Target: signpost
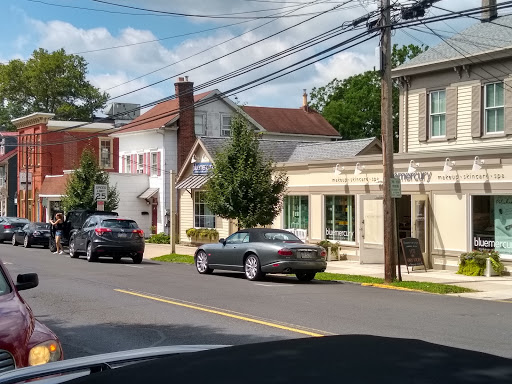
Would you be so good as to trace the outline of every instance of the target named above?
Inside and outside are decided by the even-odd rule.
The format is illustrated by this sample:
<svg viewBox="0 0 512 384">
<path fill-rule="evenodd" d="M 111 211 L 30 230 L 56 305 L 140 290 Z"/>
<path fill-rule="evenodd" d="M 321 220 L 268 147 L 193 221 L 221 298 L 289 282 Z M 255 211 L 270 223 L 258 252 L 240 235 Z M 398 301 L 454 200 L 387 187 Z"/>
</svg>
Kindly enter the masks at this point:
<svg viewBox="0 0 512 384">
<path fill-rule="evenodd" d="M 107 199 L 108 193 L 108 187 L 107 185 L 99 184 L 95 184 L 94 187 L 94 197 L 97 202 L 97 210 L 100 211 L 104 211 L 104 203 Z"/>
<path fill-rule="evenodd" d="M 411 267 L 418 266 L 422 266 L 426 269 L 423 258 L 420 244 L 419 239 L 415 238 L 404 238 L 400 240 L 401 242 L 402 252 L 407 267 L 407 271 L 409 274 L 409 266 Z"/>
<path fill-rule="evenodd" d="M 401 180 L 398 178 L 391 178 L 390 181 L 390 188 L 391 198 L 400 198 L 402 197 L 401 188 Z"/>
</svg>

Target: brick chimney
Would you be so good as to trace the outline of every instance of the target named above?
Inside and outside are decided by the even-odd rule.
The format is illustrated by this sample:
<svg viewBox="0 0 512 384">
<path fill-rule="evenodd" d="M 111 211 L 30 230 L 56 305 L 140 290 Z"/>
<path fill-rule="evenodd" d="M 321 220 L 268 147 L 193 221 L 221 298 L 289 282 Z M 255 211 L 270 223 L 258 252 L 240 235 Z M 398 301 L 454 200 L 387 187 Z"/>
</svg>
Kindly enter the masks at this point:
<svg viewBox="0 0 512 384">
<path fill-rule="evenodd" d="M 493 20 L 497 18 L 497 13 L 496 0 L 482 0 L 482 8 L 481 21 L 484 22 L 488 22 Z"/>
<path fill-rule="evenodd" d="M 195 141 L 194 114 L 194 105 L 193 82 L 188 82 L 188 76 L 184 77 L 179 77 L 177 82 L 174 84 L 176 97 L 178 98 L 179 114 L 177 137 L 177 171 L 179 172 L 185 161 Z"/>
<path fill-rule="evenodd" d="M 307 93 L 305 88 L 303 91 L 303 102 L 302 109 L 306 112 L 310 111 L 309 110 L 308 106 Z"/>
</svg>

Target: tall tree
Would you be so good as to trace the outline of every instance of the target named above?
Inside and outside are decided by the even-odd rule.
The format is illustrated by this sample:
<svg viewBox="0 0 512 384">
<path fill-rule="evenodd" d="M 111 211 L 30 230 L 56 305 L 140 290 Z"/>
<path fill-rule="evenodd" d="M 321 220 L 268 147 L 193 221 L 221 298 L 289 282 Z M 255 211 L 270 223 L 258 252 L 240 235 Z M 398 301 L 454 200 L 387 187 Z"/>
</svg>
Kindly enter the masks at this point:
<svg viewBox="0 0 512 384">
<path fill-rule="evenodd" d="M 381 121 L 380 109 L 381 97 L 380 74 L 377 70 L 372 70 L 340 80 L 335 79 L 325 86 L 318 88 L 313 88 L 310 95 L 311 107 L 319 111 L 340 133 L 344 139 L 354 139 L 368 137 L 381 137 Z M 428 49 L 428 47 L 411 45 L 399 47 L 395 43 L 392 53 L 392 63 L 394 67 L 398 66 L 409 60 Z M 393 123 L 395 141 L 397 145 L 398 136 L 399 90 L 396 83 L 393 88 Z"/>
<path fill-rule="evenodd" d="M 54 113 L 57 120 L 90 120 L 93 116 L 94 111 L 104 108 L 109 96 L 92 85 L 86 80 L 87 70 L 87 63 L 83 57 L 76 55 L 68 54 L 62 49 L 50 53 L 42 48 L 34 51 L 31 57 L 26 63 L 20 60 L 11 60 L 8 64 L 0 65 L 0 124 L 12 129 L 11 119 L 35 112 Z"/>
<path fill-rule="evenodd" d="M 250 129 L 247 120 L 238 114 L 232 118 L 231 127 L 231 138 L 224 149 L 216 154 L 214 167 L 211 172 L 211 176 L 206 185 L 206 202 L 212 213 L 226 219 L 237 219 L 239 228 L 250 228 L 260 225 L 270 225 L 281 210 L 282 200 L 289 179 L 284 172 L 276 171 L 274 164 L 260 151 L 258 138 L 252 129 Z"/>
<path fill-rule="evenodd" d="M 116 187 L 110 187 L 109 182 L 109 174 L 100 168 L 96 157 L 92 149 L 88 148 L 82 152 L 79 167 L 71 174 L 66 186 L 66 194 L 61 201 L 65 212 L 76 209 L 86 209 L 95 210 L 97 202 L 94 198 L 94 184 L 103 184 L 108 186 L 107 200 L 104 209 L 107 211 L 112 211 L 118 208 L 119 202 L 119 194 Z"/>
</svg>

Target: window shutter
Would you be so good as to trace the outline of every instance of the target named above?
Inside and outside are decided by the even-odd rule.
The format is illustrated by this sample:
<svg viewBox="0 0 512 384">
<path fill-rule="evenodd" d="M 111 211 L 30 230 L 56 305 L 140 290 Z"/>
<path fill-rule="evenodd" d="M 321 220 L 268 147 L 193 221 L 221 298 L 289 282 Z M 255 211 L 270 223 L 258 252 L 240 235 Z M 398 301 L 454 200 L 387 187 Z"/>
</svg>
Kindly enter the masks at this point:
<svg viewBox="0 0 512 384">
<path fill-rule="evenodd" d="M 132 174 L 136 173 L 136 156 L 137 155 L 133 154 L 131 156 L 131 172 Z"/>
<path fill-rule="evenodd" d="M 125 173 L 125 165 L 126 157 L 124 156 L 121 157 L 122 167 L 122 173 Z"/>
<path fill-rule="evenodd" d="M 447 87 L 446 90 L 446 139 L 456 139 L 457 135 L 457 114 L 458 100 L 457 87 Z"/>
<path fill-rule="evenodd" d="M 472 137 L 476 138 L 482 136 L 482 107 L 481 96 L 482 92 L 481 85 L 473 85 L 472 88 L 472 103 L 471 126 L 471 131 Z"/>
<path fill-rule="evenodd" d="M 149 164 L 150 160 L 149 157 L 149 153 L 147 152 L 145 153 L 144 154 L 144 172 L 145 174 L 149 174 Z"/>
<path fill-rule="evenodd" d="M 161 174 L 161 152 L 159 152 L 161 151 L 157 152 L 157 165 L 156 163 L 157 169 L 157 175 L 160 176 Z"/>
<path fill-rule="evenodd" d="M 426 115 L 427 115 L 427 108 L 426 104 L 427 94 L 425 90 L 419 94 L 419 102 L 418 125 L 418 141 L 427 141 L 428 135 L 427 133 L 428 131 Z"/>
<path fill-rule="evenodd" d="M 504 81 L 504 103 L 505 109 L 504 107 L 505 119 L 505 129 L 504 127 L 505 134 L 509 135 L 512 134 L 512 78 L 506 78 Z"/>
</svg>

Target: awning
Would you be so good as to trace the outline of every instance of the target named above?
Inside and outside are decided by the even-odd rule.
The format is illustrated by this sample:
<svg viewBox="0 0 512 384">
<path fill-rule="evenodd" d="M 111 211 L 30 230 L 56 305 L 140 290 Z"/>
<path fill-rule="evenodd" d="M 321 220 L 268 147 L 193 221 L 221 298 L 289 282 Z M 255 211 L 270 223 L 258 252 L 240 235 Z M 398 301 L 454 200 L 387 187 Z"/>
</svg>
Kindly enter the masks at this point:
<svg viewBox="0 0 512 384">
<path fill-rule="evenodd" d="M 138 198 L 144 199 L 148 199 L 152 197 L 158 193 L 159 192 L 159 188 L 148 188 L 148 189 L 138 196 Z"/>
<path fill-rule="evenodd" d="M 190 176 L 184 180 L 177 184 L 176 188 L 179 189 L 199 189 L 207 182 L 208 178 L 208 176 L 204 175 L 193 175 L 191 176 Z"/>
</svg>

